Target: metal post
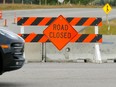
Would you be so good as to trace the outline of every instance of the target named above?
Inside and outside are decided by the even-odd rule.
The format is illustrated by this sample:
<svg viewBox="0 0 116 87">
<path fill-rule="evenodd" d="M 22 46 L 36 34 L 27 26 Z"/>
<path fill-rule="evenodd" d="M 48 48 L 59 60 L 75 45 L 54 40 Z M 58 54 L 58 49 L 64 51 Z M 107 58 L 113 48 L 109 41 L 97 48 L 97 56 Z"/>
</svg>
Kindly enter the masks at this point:
<svg viewBox="0 0 116 87">
<path fill-rule="evenodd" d="M 108 26 L 108 34 L 110 34 L 110 24 L 108 18 L 108 14 L 106 14 L 106 19 Z"/>
<path fill-rule="evenodd" d="M 42 43 L 42 62 L 46 62 L 46 43 Z"/>
<path fill-rule="evenodd" d="M 102 63 L 101 57 L 100 48 L 98 43 L 95 43 L 95 62 L 98 63 Z M 98 26 L 95 26 L 95 34 L 98 34 Z"/>
</svg>

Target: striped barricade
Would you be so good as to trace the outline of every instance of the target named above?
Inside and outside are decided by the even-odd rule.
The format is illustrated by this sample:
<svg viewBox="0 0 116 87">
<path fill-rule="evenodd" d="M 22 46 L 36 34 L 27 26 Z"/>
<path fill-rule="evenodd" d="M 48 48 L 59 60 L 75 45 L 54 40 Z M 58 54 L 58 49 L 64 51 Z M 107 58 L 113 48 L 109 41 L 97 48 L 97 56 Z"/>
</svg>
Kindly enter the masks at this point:
<svg viewBox="0 0 116 87">
<path fill-rule="evenodd" d="M 95 42 L 99 43 L 102 43 L 102 35 L 100 34 L 78 34 L 69 42 L 76 42 L 89 43 L 97 43 Z M 24 37 L 25 42 L 41 42 L 42 43 L 49 42 L 51 41 L 47 38 L 48 37 L 43 34 L 39 34 L 31 33 L 29 34 L 19 34 L 19 37 L 20 35 L 23 39 Z"/>
<path fill-rule="evenodd" d="M 90 17 L 65 17 L 66 20 L 71 26 L 95 26 L 95 34 L 78 34 L 69 42 L 77 43 L 75 42 L 88 43 L 102 43 L 102 35 L 100 34 L 98 34 L 98 26 L 102 26 L 102 18 Z M 18 17 L 17 20 L 17 25 L 22 26 L 48 26 L 58 18 L 56 17 Z M 21 34 L 19 34 L 20 36 L 24 38 L 25 42 L 40 42 L 44 44 L 42 44 L 43 52 L 42 50 L 43 55 L 42 53 L 43 56 L 44 57 L 41 57 L 46 59 L 46 45 L 43 43 L 50 42 L 51 42 L 47 36 L 43 34 L 37 34 L 33 33 L 27 34 L 24 33 L 24 27 L 22 27 L 21 32 L 22 30 Z M 100 49 L 99 44 L 95 44 L 95 56 L 96 62 L 100 63 L 102 62 L 101 59 Z M 64 23 L 68 24 L 66 22 Z"/>
<path fill-rule="evenodd" d="M 17 25 L 24 26 L 48 26 L 57 18 L 55 17 L 18 17 L 17 20 Z M 66 20 L 73 26 L 102 26 L 102 19 L 101 18 L 91 17 L 81 17 L 83 18 L 77 17 L 67 17 Z"/>
<path fill-rule="evenodd" d="M 48 26 L 58 17 L 18 17 L 17 20 L 17 25 L 22 26 Z M 90 17 L 67 17 L 66 20 L 73 26 L 102 26 L 102 18 Z M 70 42 L 85 42 L 89 43 L 94 42 L 102 43 L 102 35 L 96 34 L 79 34 Z M 46 42 L 50 42 L 48 38 L 44 35 L 42 34 L 37 34 L 31 33 L 29 34 L 23 34 L 22 36 L 25 40 L 25 42 L 43 42 L 41 43 Z M 100 38 L 99 40 L 95 39 L 97 38 L 100 37 Z M 80 39 L 77 39 L 78 38 Z"/>
</svg>

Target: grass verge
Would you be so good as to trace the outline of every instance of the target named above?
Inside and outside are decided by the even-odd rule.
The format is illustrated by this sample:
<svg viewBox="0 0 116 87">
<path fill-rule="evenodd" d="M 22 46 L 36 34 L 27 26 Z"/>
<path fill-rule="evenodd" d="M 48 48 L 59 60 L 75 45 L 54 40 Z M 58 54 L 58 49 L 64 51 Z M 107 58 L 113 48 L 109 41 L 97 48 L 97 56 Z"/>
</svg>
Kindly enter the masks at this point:
<svg viewBox="0 0 116 87">
<path fill-rule="evenodd" d="M 71 4 L 73 5 L 68 4 L 62 5 L 37 5 L 31 4 L 33 5 L 29 4 L 0 4 L 0 10 L 14 10 L 27 9 L 37 9 L 50 8 L 94 8 L 97 6 L 83 5 L 75 5 Z"/>
</svg>

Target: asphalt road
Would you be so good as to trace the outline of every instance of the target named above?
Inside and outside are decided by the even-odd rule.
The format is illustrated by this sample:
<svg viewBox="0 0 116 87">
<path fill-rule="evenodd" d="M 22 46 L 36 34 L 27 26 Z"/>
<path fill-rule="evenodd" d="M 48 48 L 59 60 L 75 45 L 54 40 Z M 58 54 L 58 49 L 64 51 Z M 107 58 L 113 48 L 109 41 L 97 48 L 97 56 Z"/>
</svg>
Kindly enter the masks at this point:
<svg viewBox="0 0 116 87">
<path fill-rule="evenodd" d="M 32 16 L 36 17 L 34 16 L 41 17 L 58 17 L 59 15 L 63 15 L 65 17 L 100 17 L 104 20 L 106 20 L 106 15 L 104 11 L 103 12 L 102 8 L 58 8 L 54 9 L 55 8 L 51 9 L 43 9 L 27 10 L 17 10 L 3 11 L 3 20 L 0 20 L 0 26 L 3 26 L 4 24 L 4 19 L 7 19 L 7 27 L 14 32 L 19 33 L 20 33 L 20 27 L 15 24 L 13 24 L 14 22 L 14 18 L 16 14 L 16 17 L 34 17 Z M 46 28 L 44 27 L 25 27 L 25 33 L 29 33 L 33 32 L 38 33 L 43 33 L 43 30 Z M 108 18 L 110 19 L 115 18 L 116 18 L 116 10 L 114 7 L 110 13 Z M 76 30 L 79 31 L 84 28 L 82 27 L 75 27 Z"/>
<path fill-rule="evenodd" d="M 114 63 L 95 64 L 90 63 L 27 63 L 29 64 L 25 64 L 25 66 L 21 69 L 16 71 L 5 73 L 1 76 L 0 77 L 0 87 L 116 87 L 116 64 Z"/>
</svg>

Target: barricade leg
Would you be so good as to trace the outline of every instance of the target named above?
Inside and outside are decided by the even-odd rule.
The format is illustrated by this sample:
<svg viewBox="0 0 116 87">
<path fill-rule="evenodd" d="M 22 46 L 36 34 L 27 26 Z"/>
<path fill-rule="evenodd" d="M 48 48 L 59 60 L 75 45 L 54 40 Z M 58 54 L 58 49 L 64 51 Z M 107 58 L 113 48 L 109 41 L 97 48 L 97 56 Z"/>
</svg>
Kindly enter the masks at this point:
<svg viewBox="0 0 116 87">
<path fill-rule="evenodd" d="M 95 46 L 95 62 L 98 63 L 102 63 L 101 57 L 100 48 L 98 43 L 96 43 Z"/>
<path fill-rule="evenodd" d="M 101 57 L 100 48 L 98 43 L 96 43 L 95 46 L 95 62 L 98 63 L 102 63 Z M 98 26 L 95 26 L 95 34 L 98 34 Z"/>
</svg>

